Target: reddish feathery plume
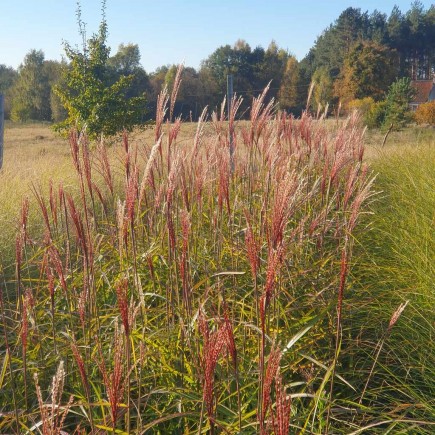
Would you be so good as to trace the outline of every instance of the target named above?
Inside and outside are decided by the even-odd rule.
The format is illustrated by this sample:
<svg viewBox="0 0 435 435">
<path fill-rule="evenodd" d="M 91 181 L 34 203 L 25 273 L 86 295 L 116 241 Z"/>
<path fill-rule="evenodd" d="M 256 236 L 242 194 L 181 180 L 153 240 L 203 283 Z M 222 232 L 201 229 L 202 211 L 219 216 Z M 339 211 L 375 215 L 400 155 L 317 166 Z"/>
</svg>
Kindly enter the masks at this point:
<svg viewBox="0 0 435 435">
<path fill-rule="evenodd" d="M 214 374 L 218 359 L 225 347 L 226 341 L 226 333 L 225 328 L 221 327 L 216 332 L 210 332 L 208 325 L 203 312 L 201 311 L 198 319 L 200 331 L 204 338 L 202 361 L 203 369 L 203 399 L 206 406 L 208 416 L 211 427 L 213 427 L 214 423 L 215 407 L 213 395 L 214 385 Z"/>
<path fill-rule="evenodd" d="M 288 173 L 279 184 L 276 191 L 274 199 L 271 217 L 270 240 L 270 246 L 275 249 L 280 245 L 284 237 L 284 231 L 289 219 L 291 209 L 290 207 L 291 201 L 293 201 L 299 186 L 299 180 L 295 173 Z"/>
<path fill-rule="evenodd" d="M 105 214 L 107 216 L 108 214 L 108 210 L 105 199 L 104 198 L 100 188 L 99 189 L 98 185 L 93 182 L 92 181 L 92 186 L 94 191 L 96 192 L 102 206 Z"/>
<path fill-rule="evenodd" d="M 81 379 L 87 395 L 89 394 L 89 388 L 88 377 L 86 371 L 84 362 L 80 354 L 77 346 L 74 340 L 71 343 L 71 349 L 78 368 Z"/>
<path fill-rule="evenodd" d="M 266 282 L 264 291 L 263 295 L 264 297 L 264 311 L 266 312 L 271 300 L 273 296 L 273 292 L 275 287 L 275 283 L 276 277 L 281 267 L 283 259 L 284 249 L 282 243 L 277 249 L 270 250 L 268 260 L 266 276 Z"/>
<path fill-rule="evenodd" d="M 76 236 L 80 246 L 82 247 L 82 251 L 86 259 L 88 258 L 88 248 L 84 228 L 82 219 L 76 207 L 73 199 L 71 195 L 67 194 L 66 196 L 70 215 L 74 224 L 74 228 L 76 233 Z"/>
<path fill-rule="evenodd" d="M 136 167 L 133 172 L 127 181 L 126 186 L 126 210 L 125 217 L 129 222 L 133 222 L 134 216 L 135 206 L 137 198 L 138 190 L 138 173 Z"/>
<path fill-rule="evenodd" d="M 279 367 L 275 379 L 275 384 L 276 400 L 275 409 L 272 413 L 272 423 L 275 435 L 288 435 L 289 431 L 290 418 L 291 410 L 291 397 L 287 397 L 285 389 L 282 385 L 282 378 L 280 374 Z"/>
<path fill-rule="evenodd" d="M 97 148 L 98 153 L 97 157 L 99 164 L 99 168 L 100 166 L 99 172 L 102 176 L 104 180 L 112 195 L 113 195 L 114 191 L 113 184 L 113 178 L 112 174 L 111 167 L 108 156 L 106 146 L 103 144 L 99 144 Z"/>
<path fill-rule="evenodd" d="M 20 275 L 22 260 L 23 238 L 22 240 L 21 234 L 17 234 L 16 238 L 15 249 L 16 273 L 17 271 L 17 280 L 19 279 Z"/>
<path fill-rule="evenodd" d="M 103 382 L 105 386 L 107 397 L 110 405 L 112 424 L 113 428 L 115 428 L 118 418 L 119 411 L 123 396 L 125 387 L 124 376 L 124 350 L 123 341 L 121 337 L 117 326 L 116 326 L 114 335 L 113 356 L 113 368 L 111 372 L 108 372 L 100 342 L 98 345 L 99 359 L 96 361 L 103 378 Z"/>
<path fill-rule="evenodd" d="M 32 183 L 32 190 L 34 194 L 42 213 L 46 229 L 48 232 L 51 239 L 51 229 L 48 212 L 45 202 L 41 193 L 37 190 L 36 186 Z"/>
<path fill-rule="evenodd" d="M 52 244 L 48 247 L 48 257 L 49 261 L 53 266 L 57 273 L 62 287 L 65 292 L 67 291 L 67 286 L 65 276 L 64 269 L 58 249 Z"/>
<path fill-rule="evenodd" d="M 73 163 L 76 170 L 80 175 L 81 172 L 79 153 L 80 148 L 79 145 L 79 139 L 77 130 L 73 130 L 70 132 L 69 139 L 70 147 Z"/>
<path fill-rule="evenodd" d="M 125 335 L 128 337 L 130 333 L 130 323 L 128 301 L 128 283 L 127 279 L 122 279 L 115 288 L 116 289 L 118 308 L 120 312 L 121 317 L 124 328 Z"/>
<path fill-rule="evenodd" d="M 271 350 L 269 356 L 266 369 L 261 400 L 260 409 L 259 421 L 260 427 L 260 433 L 266 433 L 265 419 L 266 419 L 267 412 L 271 403 L 271 389 L 272 383 L 278 371 L 281 358 L 281 353 L 278 347 L 274 345 Z"/>
</svg>

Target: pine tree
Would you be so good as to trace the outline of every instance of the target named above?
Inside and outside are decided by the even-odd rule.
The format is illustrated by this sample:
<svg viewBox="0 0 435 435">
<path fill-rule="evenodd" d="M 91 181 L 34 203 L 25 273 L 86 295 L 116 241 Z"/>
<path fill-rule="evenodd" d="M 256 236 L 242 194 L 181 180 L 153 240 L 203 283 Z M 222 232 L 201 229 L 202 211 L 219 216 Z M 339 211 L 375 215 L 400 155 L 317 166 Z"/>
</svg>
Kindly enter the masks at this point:
<svg viewBox="0 0 435 435">
<path fill-rule="evenodd" d="M 398 130 L 406 126 L 412 119 L 412 115 L 409 108 L 409 104 L 415 94 L 415 89 L 412 87 L 410 78 L 405 77 L 397 80 L 390 86 L 386 100 L 385 107 L 385 117 L 383 127 L 388 129 L 391 125 L 393 129 Z"/>
</svg>

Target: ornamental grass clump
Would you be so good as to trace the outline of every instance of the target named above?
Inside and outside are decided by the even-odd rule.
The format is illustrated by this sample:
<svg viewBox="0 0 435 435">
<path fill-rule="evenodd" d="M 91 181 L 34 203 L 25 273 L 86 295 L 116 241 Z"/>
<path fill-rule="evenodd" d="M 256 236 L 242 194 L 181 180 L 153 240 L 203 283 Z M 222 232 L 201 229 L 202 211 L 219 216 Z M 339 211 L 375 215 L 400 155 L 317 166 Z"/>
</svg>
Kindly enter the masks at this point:
<svg viewBox="0 0 435 435">
<path fill-rule="evenodd" d="M 362 161 L 364 149 L 358 119 L 353 116 L 333 131 L 305 112 L 300 120 L 278 111 L 266 91 L 253 101 L 249 122 L 238 123 L 241 98 L 232 100 L 228 117 L 225 101 L 218 113 L 204 110 L 190 140 L 180 140 L 181 118 L 171 119 L 180 83 L 181 71 L 171 91 L 164 89 L 158 99 L 153 143 L 137 143 L 125 134 L 113 149 L 89 141 L 84 130 L 70 132 L 71 167 L 77 182 L 50 187 L 48 199 L 38 187 L 33 189 L 42 222 L 40 235 L 25 236 L 27 207 L 24 203 L 16 249 L 16 273 L 3 289 L 2 326 L 9 347 L 1 352 L 3 367 L 0 386 L 11 401 L 0 400 L 3 418 L 1 431 L 32 426 L 38 399 L 30 388 L 21 388 L 26 382 L 26 371 L 38 372 L 41 396 L 48 384 L 47 375 L 64 360 L 64 392 L 73 396 L 68 411 L 57 414 L 56 431 L 120 431 L 126 433 L 286 433 L 299 430 L 345 432 L 353 425 L 337 419 L 337 398 L 346 382 L 339 372 L 342 320 L 347 314 L 343 306 L 352 267 L 352 233 L 372 193 L 370 172 Z M 309 381 L 299 374 L 311 363 L 317 367 Z"/>
</svg>

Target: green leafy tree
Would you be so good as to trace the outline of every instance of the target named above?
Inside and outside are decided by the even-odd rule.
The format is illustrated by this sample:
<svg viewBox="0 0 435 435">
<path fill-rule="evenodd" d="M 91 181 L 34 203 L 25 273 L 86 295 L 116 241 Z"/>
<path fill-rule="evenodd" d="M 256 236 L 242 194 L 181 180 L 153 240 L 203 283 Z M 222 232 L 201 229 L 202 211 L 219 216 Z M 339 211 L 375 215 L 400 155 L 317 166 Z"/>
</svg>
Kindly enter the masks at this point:
<svg viewBox="0 0 435 435">
<path fill-rule="evenodd" d="M 318 107 L 324 107 L 328 104 L 332 103 L 333 91 L 333 83 L 331 78 L 326 67 L 319 67 L 314 73 L 312 77 L 312 81 L 314 84 L 313 94 L 314 108 L 316 111 Z"/>
<path fill-rule="evenodd" d="M 12 67 L 8 67 L 2 64 L 0 66 L 0 93 L 5 94 L 5 103 L 4 108 L 5 118 L 8 119 L 10 118 L 11 106 L 11 90 L 15 82 L 18 77 L 18 73 Z"/>
<path fill-rule="evenodd" d="M 198 119 L 203 109 L 208 104 L 203 93 L 203 85 L 200 80 L 198 72 L 193 68 L 187 67 L 183 69 L 182 80 L 179 95 L 180 101 L 182 105 L 181 108 L 184 116 L 189 115 L 194 120 Z"/>
<path fill-rule="evenodd" d="M 127 94 L 134 79 L 134 75 L 121 75 L 114 83 L 109 64 L 110 49 L 107 44 L 107 25 L 105 17 L 105 2 L 103 2 L 103 16 L 98 33 L 93 35 L 88 41 L 85 37 L 84 26 L 78 9 L 78 20 L 80 33 L 83 39 L 83 50 L 72 48 L 68 43 L 64 44 L 66 56 L 70 61 L 70 67 L 66 70 L 64 78 L 65 85 L 56 87 L 56 91 L 68 113 L 67 120 L 54 126 L 57 131 L 63 132 L 73 127 L 86 130 L 90 137 L 111 136 L 123 130 L 130 130 L 135 126 L 143 123 L 146 101 L 144 96 L 128 98 Z"/>
<path fill-rule="evenodd" d="M 165 65 L 157 68 L 154 72 L 150 74 L 151 97 L 152 101 L 156 101 L 159 94 L 165 84 L 165 82 L 166 76 L 169 70 L 170 66 Z"/>
<path fill-rule="evenodd" d="M 138 45 L 129 43 L 131 44 L 121 44 L 119 45 L 117 53 L 113 56 L 109 58 L 107 63 L 109 67 L 113 69 L 117 72 L 123 75 L 130 75 L 134 73 L 141 68 L 140 61 L 140 51 Z"/>
<path fill-rule="evenodd" d="M 201 69 L 207 70 L 216 82 L 218 88 L 222 95 L 225 95 L 227 79 L 227 75 L 232 74 L 234 77 L 234 91 L 241 90 L 248 93 L 254 84 L 254 74 L 256 69 L 252 62 L 252 51 L 249 45 L 243 40 L 237 40 L 233 47 L 229 45 L 222 46 L 215 50 L 202 64 Z"/>
<path fill-rule="evenodd" d="M 284 49 L 278 47 L 275 41 L 271 41 L 267 49 L 264 53 L 264 57 L 260 60 L 260 73 L 254 86 L 257 91 L 263 89 L 271 81 L 271 88 L 268 93 L 272 97 L 276 97 L 279 95 L 280 87 L 284 78 L 285 72 L 289 73 L 288 68 L 287 70 L 289 55 Z"/>
<path fill-rule="evenodd" d="M 67 112 L 64 107 L 59 97 L 55 91 L 56 86 L 62 86 L 64 82 L 63 81 L 63 71 L 68 67 L 65 61 L 59 62 L 51 60 L 45 60 L 44 65 L 45 74 L 46 74 L 50 89 L 50 100 L 51 120 L 55 122 L 61 122 L 67 118 Z"/>
<path fill-rule="evenodd" d="M 18 69 L 19 75 L 12 89 L 12 99 L 11 118 L 15 121 L 42 120 L 51 120 L 50 96 L 50 87 L 47 73 L 43 63 L 45 63 L 44 54 L 41 50 L 32 50 L 25 56 L 23 64 Z"/>
<path fill-rule="evenodd" d="M 0 93 L 5 93 L 14 83 L 18 76 L 18 74 L 12 67 L 8 67 L 4 64 L 0 64 Z"/>
<path fill-rule="evenodd" d="M 140 63 L 140 52 L 137 44 L 120 44 L 117 53 L 108 59 L 108 63 L 110 78 L 109 83 L 113 84 L 123 76 L 130 76 L 132 77 L 130 85 L 126 92 L 126 97 L 128 98 L 144 96 L 144 94 L 149 95 L 150 87 L 150 79 Z"/>
</svg>

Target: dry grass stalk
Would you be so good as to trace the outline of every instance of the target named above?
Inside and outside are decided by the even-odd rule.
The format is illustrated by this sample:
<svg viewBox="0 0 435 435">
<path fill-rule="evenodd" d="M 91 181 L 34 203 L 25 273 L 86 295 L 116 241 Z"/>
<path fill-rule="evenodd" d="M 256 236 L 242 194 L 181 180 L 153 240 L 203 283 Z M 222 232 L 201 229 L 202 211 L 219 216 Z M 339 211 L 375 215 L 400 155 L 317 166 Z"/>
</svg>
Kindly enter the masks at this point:
<svg viewBox="0 0 435 435">
<path fill-rule="evenodd" d="M 157 98 L 156 116 L 155 125 L 155 135 L 154 140 L 156 144 L 162 136 L 162 128 L 164 120 L 167 110 L 167 106 L 169 99 L 168 93 L 167 86 L 165 86 L 160 93 Z M 162 157 L 162 150 L 161 145 L 159 150 Z"/>
<path fill-rule="evenodd" d="M 397 322 L 409 302 L 409 300 L 405 301 L 407 302 L 401 304 L 392 315 L 387 330 L 387 334 L 389 334 L 394 326 Z"/>
<path fill-rule="evenodd" d="M 49 216 L 48 211 L 40 188 L 38 189 L 33 183 L 32 186 L 32 190 L 35 197 L 42 213 L 45 226 L 46 230 L 50 237 L 51 239 L 52 237 L 52 233 Z"/>
<path fill-rule="evenodd" d="M 180 64 L 177 69 L 177 70 L 172 90 L 171 94 L 170 103 L 170 118 L 169 116 L 170 121 L 172 121 L 175 104 L 180 87 L 181 83 L 181 76 L 184 68 L 184 64 Z"/>
<path fill-rule="evenodd" d="M 366 392 L 374 371 L 376 365 L 383 347 L 385 341 L 391 333 L 392 329 L 397 322 L 409 302 L 409 299 L 404 303 L 400 304 L 398 308 L 394 311 L 390 319 L 389 324 L 383 338 L 379 341 L 378 346 L 377 344 L 378 349 L 375 356 L 374 361 L 367 379 L 362 392 L 358 403 L 362 403 L 365 393 Z"/>
<path fill-rule="evenodd" d="M 162 136 L 160 136 L 152 148 L 146 165 L 140 186 L 139 192 L 138 207 L 140 213 L 140 211 L 142 202 L 145 196 L 146 185 L 150 182 L 151 171 L 155 161 L 157 154 L 161 147 Z"/>
<path fill-rule="evenodd" d="M 40 413 L 42 430 L 43 435 L 60 435 L 64 433 L 63 430 L 65 419 L 73 402 L 73 396 L 71 395 L 68 403 L 64 406 L 61 405 L 65 378 L 64 363 L 61 361 L 52 382 L 51 393 L 51 403 L 45 404 L 42 397 L 42 393 L 39 385 L 37 372 L 34 374 L 34 378 Z"/>
</svg>

